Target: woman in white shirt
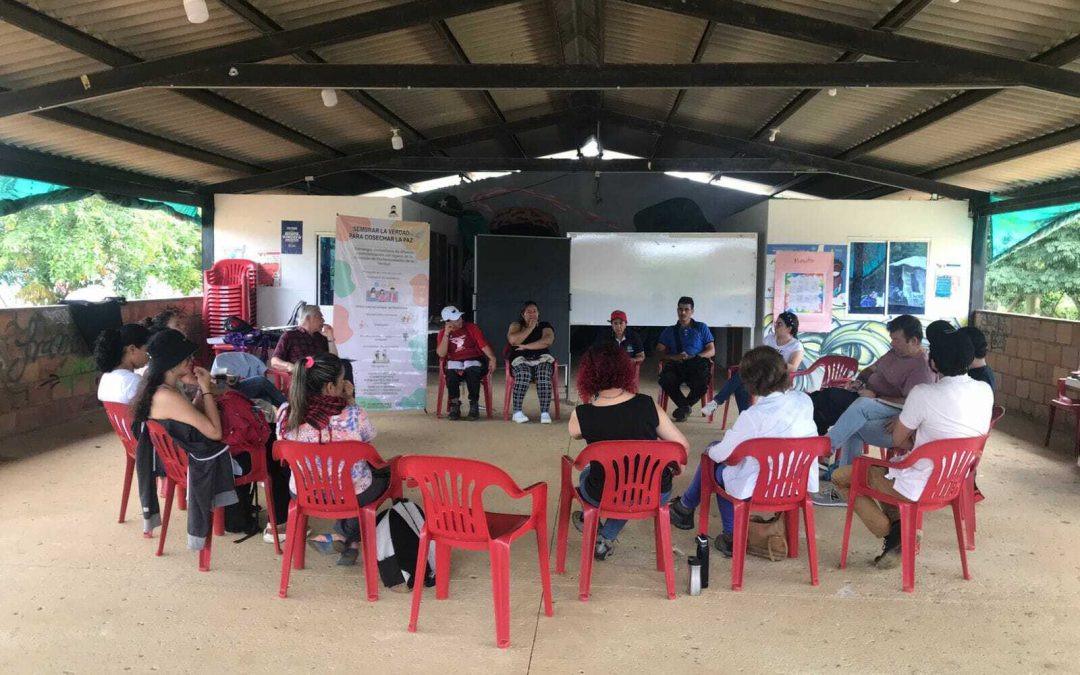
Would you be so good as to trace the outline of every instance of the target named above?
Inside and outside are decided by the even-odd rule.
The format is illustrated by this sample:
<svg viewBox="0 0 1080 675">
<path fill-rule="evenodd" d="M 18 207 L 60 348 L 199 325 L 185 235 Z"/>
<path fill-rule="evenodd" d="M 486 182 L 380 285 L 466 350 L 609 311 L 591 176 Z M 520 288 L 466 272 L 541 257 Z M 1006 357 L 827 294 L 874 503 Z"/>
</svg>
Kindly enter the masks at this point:
<svg viewBox="0 0 1080 675">
<path fill-rule="evenodd" d="M 105 329 L 99 335 L 94 344 L 94 356 L 97 367 L 103 374 L 99 383 L 97 394 L 99 401 L 129 404 L 134 398 L 142 378 L 133 371 L 148 365 L 147 343 L 151 332 L 141 324 L 126 324 L 117 329 Z"/>
<path fill-rule="evenodd" d="M 740 363 L 741 378 L 749 392 L 758 398 L 735 422 L 721 441 L 710 444 L 707 449 L 710 458 L 717 463 L 715 482 L 736 499 L 745 499 L 752 496 L 759 472 L 758 462 L 750 457 L 733 466 L 722 464 L 741 442 L 758 438 L 799 438 L 817 436 L 817 429 L 813 419 L 813 403 L 807 394 L 792 390 L 787 365 L 778 350 L 763 345 L 747 353 Z M 687 531 L 694 527 L 694 510 L 700 503 L 701 468 L 699 464 L 690 486 L 684 494 L 670 503 L 671 524 Z M 724 533 L 715 539 L 715 547 L 726 557 L 732 556 L 733 508 L 729 501 L 717 497 Z M 819 490 L 817 470 L 810 470 L 807 488 L 812 492 Z"/>
<path fill-rule="evenodd" d="M 786 311 L 779 314 L 773 325 L 773 332 L 763 339 L 764 346 L 772 348 L 780 354 L 787 366 L 789 373 L 793 373 L 799 369 L 804 355 L 803 346 L 797 338 L 799 327 L 799 318 L 792 312 Z M 737 370 L 723 386 L 713 399 L 702 410 L 702 415 L 707 417 L 734 394 L 739 412 L 744 412 L 751 404 L 751 397 L 744 384 L 741 375 Z"/>
</svg>

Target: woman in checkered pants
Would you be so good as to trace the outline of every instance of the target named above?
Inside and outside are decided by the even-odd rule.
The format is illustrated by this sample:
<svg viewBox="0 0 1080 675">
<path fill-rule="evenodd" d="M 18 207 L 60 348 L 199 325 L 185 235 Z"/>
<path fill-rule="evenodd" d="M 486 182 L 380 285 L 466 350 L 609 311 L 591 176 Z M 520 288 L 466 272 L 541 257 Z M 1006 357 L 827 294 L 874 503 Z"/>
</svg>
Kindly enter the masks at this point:
<svg viewBox="0 0 1080 675">
<path fill-rule="evenodd" d="M 553 393 L 552 380 L 554 359 L 548 351 L 554 340 L 554 330 L 550 324 L 539 320 L 540 315 L 538 305 L 530 300 L 523 305 L 518 319 L 510 324 L 507 335 L 508 344 L 507 357 L 511 365 L 514 382 L 512 393 L 513 421 L 518 424 L 530 421 L 522 411 L 522 405 L 531 381 L 536 381 L 541 412 L 540 421 L 543 425 L 552 423 L 549 411 Z"/>
</svg>

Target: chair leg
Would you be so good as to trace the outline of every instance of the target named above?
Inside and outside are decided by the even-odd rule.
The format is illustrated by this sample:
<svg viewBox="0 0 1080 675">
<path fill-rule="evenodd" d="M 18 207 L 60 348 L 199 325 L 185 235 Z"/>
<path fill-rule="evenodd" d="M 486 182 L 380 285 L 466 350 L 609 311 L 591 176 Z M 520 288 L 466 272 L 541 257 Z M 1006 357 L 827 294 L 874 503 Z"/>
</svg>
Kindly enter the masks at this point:
<svg viewBox="0 0 1080 675">
<path fill-rule="evenodd" d="M 359 521 L 361 528 L 361 544 L 367 599 L 372 602 L 377 601 L 379 597 L 379 587 L 380 581 L 377 564 L 376 529 L 376 512 L 374 506 L 370 508 L 362 508 L 360 514 Z"/>
<path fill-rule="evenodd" d="M 967 550 L 962 513 L 962 507 L 959 500 L 953 500 L 952 507 L 961 561 L 963 578 L 970 581 L 970 576 L 967 557 Z"/>
<path fill-rule="evenodd" d="M 854 511 L 853 506 L 858 493 L 856 484 L 853 482 L 849 491 L 846 512 L 844 528 L 842 538 L 842 544 L 839 568 L 844 570 L 846 567 L 851 529 Z"/>
<path fill-rule="evenodd" d="M 909 593 L 914 591 L 915 577 L 917 506 L 913 504 L 900 504 L 901 526 L 902 590 Z"/>
<path fill-rule="evenodd" d="M 306 537 L 308 516 L 302 514 L 298 515 L 299 521 L 295 533 L 297 544 L 292 548 L 293 552 L 293 569 L 301 570 L 305 568 L 306 558 Z M 290 524 L 292 519 L 290 517 Z"/>
<path fill-rule="evenodd" d="M 198 559 L 199 561 L 199 571 L 206 572 L 210 570 L 210 564 L 214 532 L 219 519 L 223 520 L 224 516 L 223 509 L 221 507 L 213 509 L 213 520 L 214 524 L 210 529 L 205 540 L 203 549 L 199 551 Z"/>
<path fill-rule="evenodd" d="M 819 585 L 818 560 L 816 541 L 816 535 L 813 506 L 808 497 L 802 506 L 806 534 L 807 546 L 811 577 L 811 584 L 815 586 Z"/>
<path fill-rule="evenodd" d="M 166 493 L 164 510 L 162 514 L 162 518 L 161 531 L 159 537 L 159 543 L 156 554 L 158 556 L 162 556 L 168 529 L 173 499 L 176 492 L 173 488 L 173 484 L 171 479 L 166 479 Z"/>
<path fill-rule="evenodd" d="M 784 513 L 788 553 L 788 558 L 798 558 L 798 533 L 799 527 L 798 510 L 789 510 Z"/>
<path fill-rule="evenodd" d="M 418 614 L 424 586 L 423 580 L 425 579 L 427 558 L 430 539 L 426 529 L 422 527 L 420 536 L 416 567 L 414 575 L 414 583 L 410 619 L 408 627 L 409 632 L 416 632 L 417 626 Z"/>
<path fill-rule="evenodd" d="M 569 524 L 573 499 L 571 494 L 566 491 L 564 485 L 564 489 L 560 491 L 559 508 L 557 519 L 556 560 L 556 566 L 555 570 L 557 574 L 564 574 L 568 543 L 568 538 Z"/>
<path fill-rule="evenodd" d="M 654 541 L 656 561 L 656 569 L 659 571 L 665 571 L 662 539 L 660 525 L 660 513 L 658 512 L 654 519 Z"/>
<path fill-rule="evenodd" d="M 490 379 L 490 374 L 484 379 L 484 392 L 487 416 L 488 420 L 493 418 L 493 396 L 492 387 Z"/>
<path fill-rule="evenodd" d="M 1074 454 L 1080 457 L 1080 411 L 1074 410 L 1076 421 L 1075 439 L 1074 448 Z"/>
<path fill-rule="evenodd" d="M 959 502 L 964 523 L 965 543 L 966 550 L 975 550 L 975 512 L 974 489 L 974 479 L 973 475 L 969 475 L 964 481 L 959 496 Z"/>
<path fill-rule="evenodd" d="M 443 418 L 443 402 L 446 385 L 445 376 L 440 366 L 440 375 L 437 390 L 437 398 L 435 412 L 437 418 Z"/>
<path fill-rule="evenodd" d="M 556 366 L 553 370 L 552 387 L 552 392 L 554 408 L 554 420 L 559 421 L 561 417 L 560 396 L 559 398 L 560 381 L 558 375 L 558 370 Z"/>
<path fill-rule="evenodd" d="M 492 578 L 493 600 L 495 614 L 496 634 L 496 643 L 499 648 L 507 648 L 510 644 L 509 626 L 510 622 L 509 581 L 509 546 L 501 542 L 492 542 L 489 551 Z"/>
<path fill-rule="evenodd" d="M 661 505 L 658 511 L 657 522 L 660 538 L 659 544 L 662 549 L 661 557 L 665 579 L 666 590 L 668 598 L 674 600 L 676 596 L 675 589 L 673 554 L 672 552 L 669 508 L 665 505 Z"/>
<path fill-rule="evenodd" d="M 1048 447 L 1050 440 L 1056 413 L 1056 407 L 1052 403 L 1049 407 L 1049 414 L 1047 430 L 1044 442 L 1044 447 Z"/>
<path fill-rule="evenodd" d="M 506 383 L 504 397 L 504 404 L 503 415 L 504 421 L 509 421 L 510 417 L 511 395 L 513 386 L 513 382 L 508 376 Z"/>
<path fill-rule="evenodd" d="M 186 485 L 181 485 L 177 484 L 175 489 L 179 509 L 183 511 L 187 511 L 186 489 Z"/>
<path fill-rule="evenodd" d="M 125 523 L 126 513 L 133 477 L 135 465 L 134 459 L 130 457 L 126 457 L 126 461 L 124 481 L 120 511 L 118 523 Z"/>
<path fill-rule="evenodd" d="M 225 522 L 223 509 L 214 509 L 213 516 L 213 534 L 220 537 L 225 535 Z"/>
<path fill-rule="evenodd" d="M 437 541 L 435 551 L 436 599 L 447 599 L 449 596 L 449 588 L 451 564 L 451 546 Z"/>
<path fill-rule="evenodd" d="M 721 429 L 725 429 L 727 422 L 729 409 L 730 398 L 724 402 L 723 408 L 723 412 L 721 425 Z"/>
<path fill-rule="evenodd" d="M 268 519 L 273 534 L 275 554 L 282 555 L 282 550 L 278 537 L 279 527 L 276 521 L 275 510 L 275 506 L 272 495 L 273 491 L 271 478 L 267 474 L 263 483 Z"/>
<path fill-rule="evenodd" d="M 579 599 L 586 602 L 590 597 L 591 576 L 593 558 L 599 526 L 599 509 L 586 506 L 584 510 L 584 520 L 580 570 L 579 575 Z"/>
<path fill-rule="evenodd" d="M 736 502 L 734 506 L 734 524 L 731 586 L 733 591 L 742 590 L 748 534 L 749 510 L 744 503 Z"/>
<path fill-rule="evenodd" d="M 550 562 L 545 514 L 541 513 L 536 519 L 535 530 L 537 545 L 545 615 L 551 617 L 553 613 L 550 566 Z"/>
<path fill-rule="evenodd" d="M 286 550 L 282 560 L 282 568 L 279 592 L 279 597 L 283 598 L 287 597 L 287 593 L 294 554 L 294 550 L 298 541 L 297 532 L 297 525 L 299 517 L 295 503 L 290 506 L 289 515 L 286 528 Z M 302 542 L 301 545 L 306 545 L 306 542 Z"/>
</svg>

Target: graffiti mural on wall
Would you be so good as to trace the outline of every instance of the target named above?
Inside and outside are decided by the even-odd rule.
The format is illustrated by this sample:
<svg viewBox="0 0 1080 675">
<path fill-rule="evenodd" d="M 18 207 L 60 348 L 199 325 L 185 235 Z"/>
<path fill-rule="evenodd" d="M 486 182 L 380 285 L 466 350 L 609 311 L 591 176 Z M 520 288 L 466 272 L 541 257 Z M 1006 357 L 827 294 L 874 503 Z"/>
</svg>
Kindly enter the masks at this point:
<svg viewBox="0 0 1080 675">
<path fill-rule="evenodd" d="M 67 308 L 59 307 L 0 313 L 0 411 L 12 410 L 55 396 L 54 388 L 72 389 L 74 379 L 81 375 L 93 372 L 93 364 L 71 322 Z"/>
</svg>

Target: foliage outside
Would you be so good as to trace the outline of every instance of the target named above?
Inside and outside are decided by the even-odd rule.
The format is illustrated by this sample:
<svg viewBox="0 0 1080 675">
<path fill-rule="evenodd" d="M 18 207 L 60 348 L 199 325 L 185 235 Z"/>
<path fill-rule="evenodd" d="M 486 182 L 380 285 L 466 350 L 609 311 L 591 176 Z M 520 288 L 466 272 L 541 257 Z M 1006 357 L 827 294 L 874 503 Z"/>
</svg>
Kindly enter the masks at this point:
<svg viewBox="0 0 1080 675">
<path fill-rule="evenodd" d="M 0 219 L 0 281 L 17 288 L 16 297 L 31 305 L 54 304 L 76 289 L 99 284 L 131 299 L 143 299 L 148 287 L 164 285 L 181 294 L 190 294 L 201 286 L 200 258 L 201 245 L 199 225 L 160 212 L 126 208 L 94 196 L 77 202 L 31 207 Z"/>
<path fill-rule="evenodd" d="M 1073 211 L 1052 219 L 1025 244 L 1020 244 L 989 264 L 986 279 L 986 300 L 988 308 L 993 310 L 1076 320 L 1080 317 L 1078 306 L 1080 299 L 1080 211 Z"/>
</svg>

